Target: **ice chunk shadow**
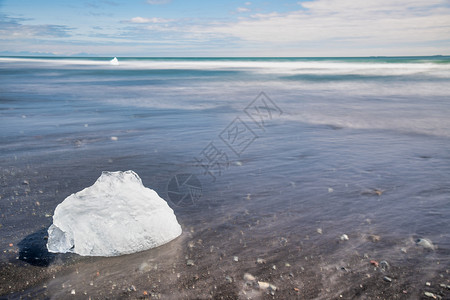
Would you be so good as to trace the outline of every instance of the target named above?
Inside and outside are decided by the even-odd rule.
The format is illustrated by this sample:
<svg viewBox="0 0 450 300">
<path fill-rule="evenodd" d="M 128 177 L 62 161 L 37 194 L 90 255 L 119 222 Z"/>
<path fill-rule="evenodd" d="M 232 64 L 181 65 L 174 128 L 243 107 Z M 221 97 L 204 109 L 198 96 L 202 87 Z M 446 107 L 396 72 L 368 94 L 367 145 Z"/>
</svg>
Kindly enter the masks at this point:
<svg viewBox="0 0 450 300">
<path fill-rule="evenodd" d="M 36 232 L 26 236 L 23 240 L 18 243 L 19 251 L 19 259 L 34 266 L 46 267 L 50 265 L 54 260 L 57 254 L 50 253 L 47 249 L 46 245 L 47 241 L 46 237 L 48 233 L 46 228 L 42 228 Z"/>
</svg>

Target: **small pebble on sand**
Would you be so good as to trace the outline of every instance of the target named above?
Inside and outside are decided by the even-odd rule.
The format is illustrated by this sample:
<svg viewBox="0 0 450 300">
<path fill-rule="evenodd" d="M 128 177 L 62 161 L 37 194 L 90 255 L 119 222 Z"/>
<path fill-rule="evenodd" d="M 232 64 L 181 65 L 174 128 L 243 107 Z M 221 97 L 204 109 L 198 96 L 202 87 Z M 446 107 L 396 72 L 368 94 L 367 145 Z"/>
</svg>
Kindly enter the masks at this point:
<svg viewBox="0 0 450 300">
<path fill-rule="evenodd" d="M 250 281 L 255 281 L 255 277 L 249 273 L 245 273 L 243 278 L 245 279 L 243 280 Z"/>
<path fill-rule="evenodd" d="M 424 292 L 424 295 L 430 298 L 435 299 L 442 299 L 442 297 L 433 293 L 429 292 Z"/>
<path fill-rule="evenodd" d="M 380 242 L 381 237 L 378 235 L 370 235 L 369 238 L 370 241 L 374 243 L 378 242 L 379 240 Z"/>
<path fill-rule="evenodd" d="M 416 240 L 416 244 L 426 249 L 433 250 L 435 249 L 435 247 L 431 241 L 431 240 L 424 238 L 420 238 Z"/>
<path fill-rule="evenodd" d="M 257 263 L 260 264 L 265 264 L 266 262 L 266 260 L 261 258 L 257 258 Z"/>
<path fill-rule="evenodd" d="M 383 271 L 387 271 L 390 267 L 389 263 L 386 261 L 384 260 L 379 263 L 380 267 Z"/>
<path fill-rule="evenodd" d="M 189 258 L 186 262 L 186 265 L 189 266 L 193 266 L 194 265 L 194 261 L 190 259 Z"/>
<path fill-rule="evenodd" d="M 375 189 L 374 192 L 376 195 L 381 196 L 384 191 L 383 190 Z"/>
<path fill-rule="evenodd" d="M 259 288 L 265 290 L 263 289 L 268 289 L 270 286 L 271 285 L 267 282 L 258 281 L 258 284 Z"/>
<path fill-rule="evenodd" d="M 277 289 L 277 287 L 267 282 L 258 281 L 258 285 L 261 290 L 268 290 L 270 291 L 273 296 L 274 294 L 274 293 Z"/>
</svg>

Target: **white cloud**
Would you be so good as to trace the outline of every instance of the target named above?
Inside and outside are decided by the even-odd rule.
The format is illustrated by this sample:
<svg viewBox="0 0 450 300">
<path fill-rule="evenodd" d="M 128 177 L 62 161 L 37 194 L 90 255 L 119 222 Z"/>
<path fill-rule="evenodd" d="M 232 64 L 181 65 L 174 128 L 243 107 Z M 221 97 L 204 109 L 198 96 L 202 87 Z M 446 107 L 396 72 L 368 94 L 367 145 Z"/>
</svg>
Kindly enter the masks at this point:
<svg viewBox="0 0 450 300">
<path fill-rule="evenodd" d="M 250 5 L 253 3 L 249 2 L 245 2 L 245 5 L 249 6 Z"/>
<path fill-rule="evenodd" d="M 230 50 L 241 55 L 320 56 L 391 55 L 426 55 L 450 53 L 450 7 L 445 0 L 370 0 L 364 2 L 355 2 L 351 0 L 315 0 L 301 3 L 301 9 L 284 13 L 277 12 L 253 14 L 249 16 L 244 15 L 237 20 L 221 21 L 208 19 L 198 20 L 187 19 L 171 20 L 137 17 L 127 22 L 148 24 L 144 27 L 140 26 L 133 29 L 136 37 L 140 37 L 144 40 L 149 37 L 159 39 L 165 42 L 173 42 L 202 49 L 207 46 L 220 44 L 224 55 L 229 55 Z"/>
<path fill-rule="evenodd" d="M 7 15 L 0 13 L 0 40 L 7 39 L 15 39 L 43 37 L 48 38 L 63 38 L 70 37 L 74 29 L 64 25 L 44 24 L 27 25 L 22 23 L 27 20 L 26 19 L 10 17 Z"/>
<path fill-rule="evenodd" d="M 230 48 L 245 55 L 319 56 L 384 55 L 411 55 L 448 54 L 450 50 L 450 6 L 443 0 L 368 0 L 362 3 L 349 0 L 315 0 L 301 3 L 302 9 L 285 13 L 261 13 L 239 18 L 237 21 L 221 21 L 203 20 L 197 23 L 190 20 L 171 20 L 137 17 L 132 19 L 132 23 L 148 23 L 148 26 L 136 30 L 136 36 L 146 36 L 145 30 L 151 31 L 151 37 L 158 36 L 163 42 L 176 41 L 185 45 L 212 45 L 220 43 L 226 46 L 222 55 L 229 55 Z"/>
<path fill-rule="evenodd" d="M 238 7 L 236 11 L 239 13 L 247 12 L 251 10 L 245 7 Z"/>
<path fill-rule="evenodd" d="M 225 20 L 182 18 L 178 19 L 150 18 L 139 16 L 120 22 L 126 25 L 101 37 L 86 40 L 102 52 L 104 42 L 116 42 L 119 46 L 128 43 L 134 47 L 124 47 L 123 52 L 150 49 L 148 45 L 159 45 L 172 54 L 181 49 L 189 49 L 195 55 L 242 56 L 342 56 L 395 55 L 419 55 L 450 54 L 450 6 L 447 0 L 367 0 L 363 1 L 343 0 L 314 0 L 300 3 L 296 11 L 250 14 L 242 14 L 237 18 Z M 37 34 L 31 28 L 23 27 L 16 31 L 16 24 L 10 20 L 2 25 L 0 17 L 0 40 L 1 34 L 15 40 Z M 64 34 L 66 28 L 41 28 L 51 39 Z M 244 2 L 237 12 L 249 12 L 251 7 Z M 168 1 L 147 1 L 161 4 Z M 45 52 L 46 47 L 37 49 Z M 4 40 L 3 49 L 7 46 Z M 96 44 L 100 38 L 102 43 Z M 47 32 L 52 31 L 51 37 Z"/>
<path fill-rule="evenodd" d="M 225 34 L 247 42 L 290 43 L 318 42 L 328 40 L 333 40 L 346 43 L 351 42 L 371 43 L 378 45 L 384 42 L 399 43 L 415 43 L 442 40 L 448 40 L 450 36 L 450 8 L 445 0 L 370 0 L 366 1 L 340 0 L 318 0 L 306 2 L 300 2 L 304 9 L 283 14 L 258 14 L 231 24 L 218 25 L 210 28 L 212 32 Z"/>
<path fill-rule="evenodd" d="M 166 23 L 172 21 L 168 19 L 158 18 L 147 18 L 139 17 L 140 16 L 136 17 L 133 18 L 128 22 L 140 24 L 151 23 Z"/>
</svg>

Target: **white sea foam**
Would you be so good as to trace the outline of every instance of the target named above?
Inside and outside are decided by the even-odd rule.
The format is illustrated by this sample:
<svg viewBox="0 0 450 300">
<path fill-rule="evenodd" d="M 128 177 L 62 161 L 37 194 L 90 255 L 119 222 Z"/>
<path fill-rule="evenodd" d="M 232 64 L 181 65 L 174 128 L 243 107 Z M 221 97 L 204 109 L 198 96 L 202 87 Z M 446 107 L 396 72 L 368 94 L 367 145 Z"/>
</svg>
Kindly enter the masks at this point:
<svg viewBox="0 0 450 300">
<path fill-rule="evenodd" d="M 236 60 L 140 60 L 127 59 L 120 62 L 121 70 L 159 70 L 163 69 L 170 70 L 213 70 L 244 71 L 262 74 L 270 74 L 291 76 L 296 75 L 338 75 L 393 76 L 424 74 L 435 77 L 450 78 L 450 68 L 448 64 L 439 64 L 428 62 L 404 63 L 360 62 L 336 61 L 329 60 L 319 61 L 258 61 Z M 59 68 L 74 67 L 89 67 L 94 68 L 107 69 L 108 65 L 104 59 L 63 59 L 17 58 L 0 58 L 0 62 L 8 62 L 40 64 Z M 112 59 L 110 65 L 118 65 L 118 61 Z"/>
</svg>

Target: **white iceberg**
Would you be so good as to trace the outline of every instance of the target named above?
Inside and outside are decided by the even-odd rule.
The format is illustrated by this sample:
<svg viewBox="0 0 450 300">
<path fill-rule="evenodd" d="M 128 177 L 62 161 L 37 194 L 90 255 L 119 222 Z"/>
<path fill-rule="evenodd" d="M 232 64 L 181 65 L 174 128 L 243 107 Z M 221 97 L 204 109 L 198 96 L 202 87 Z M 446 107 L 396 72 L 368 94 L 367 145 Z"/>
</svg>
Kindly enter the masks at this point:
<svg viewBox="0 0 450 300">
<path fill-rule="evenodd" d="M 182 230 L 173 211 L 168 205 L 155 191 L 145 187 L 137 174 L 133 171 L 104 172 L 93 185 L 77 193 L 71 195 L 56 207 L 53 217 L 53 224 L 49 227 L 47 247 L 49 252 L 58 253 L 72 252 L 84 256 L 114 256 L 142 251 L 162 245 L 174 239 L 180 235 Z"/>
<path fill-rule="evenodd" d="M 119 66 L 119 62 L 117 58 L 115 56 L 111 61 L 110 59 L 110 64 L 113 65 L 117 66 L 118 64 Z"/>
</svg>

